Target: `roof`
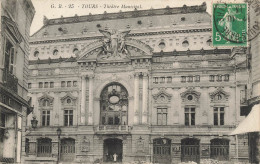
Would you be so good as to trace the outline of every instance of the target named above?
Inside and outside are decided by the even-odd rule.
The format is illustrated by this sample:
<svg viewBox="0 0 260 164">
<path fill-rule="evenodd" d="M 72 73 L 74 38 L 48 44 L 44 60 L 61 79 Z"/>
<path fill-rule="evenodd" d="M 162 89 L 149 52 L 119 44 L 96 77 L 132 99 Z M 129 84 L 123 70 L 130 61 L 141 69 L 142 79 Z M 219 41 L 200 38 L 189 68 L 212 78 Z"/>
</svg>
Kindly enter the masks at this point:
<svg viewBox="0 0 260 164">
<path fill-rule="evenodd" d="M 54 19 L 50 19 L 44 18 L 44 26 L 34 34 L 33 33 L 32 37 L 41 38 L 42 36 L 49 37 L 59 35 L 84 34 L 89 34 L 97 32 L 100 28 L 105 30 L 112 29 L 123 30 L 125 29 L 136 30 L 144 28 L 156 29 L 164 27 L 173 28 L 179 25 L 184 26 L 191 24 L 191 25 L 205 23 L 210 23 L 210 17 L 206 10 L 206 3 L 201 4 L 203 5 L 197 6 L 187 6 L 172 8 L 168 7 L 161 9 L 137 10 L 125 12 L 112 13 L 108 13 L 93 15 L 89 14 L 84 16 L 64 17 Z"/>
<path fill-rule="evenodd" d="M 248 133 L 253 132 L 260 132 L 260 104 L 256 104 L 258 105 L 254 105 L 250 113 L 249 114 L 238 126 L 230 135 L 235 135 Z"/>
</svg>

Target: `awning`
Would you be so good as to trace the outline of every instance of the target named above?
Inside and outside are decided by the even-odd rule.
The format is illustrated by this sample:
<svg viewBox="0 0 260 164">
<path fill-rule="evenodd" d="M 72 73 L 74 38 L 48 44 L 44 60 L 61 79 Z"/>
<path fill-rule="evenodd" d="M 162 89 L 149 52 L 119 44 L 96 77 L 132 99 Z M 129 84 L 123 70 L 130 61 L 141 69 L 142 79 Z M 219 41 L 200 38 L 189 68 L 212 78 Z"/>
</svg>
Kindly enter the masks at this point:
<svg viewBox="0 0 260 164">
<path fill-rule="evenodd" d="M 251 111 L 248 115 L 238 126 L 230 135 L 234 135 L 246 133 L 253 132 L 260 132 L 260 104 L 256 104 L 258 105 L 254 105 Z"/>
</svg>

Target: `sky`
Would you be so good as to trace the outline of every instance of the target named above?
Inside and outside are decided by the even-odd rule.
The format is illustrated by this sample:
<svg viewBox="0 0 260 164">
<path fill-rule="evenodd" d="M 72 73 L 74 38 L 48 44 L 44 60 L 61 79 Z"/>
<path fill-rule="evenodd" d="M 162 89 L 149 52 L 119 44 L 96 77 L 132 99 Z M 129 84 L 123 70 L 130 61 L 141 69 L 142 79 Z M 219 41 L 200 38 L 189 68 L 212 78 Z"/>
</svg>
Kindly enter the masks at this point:
<svg viewBox="0 0 260 164">
<path fill-rule="evenodd" d="M 108 13 L 112 13 L 122 11 L 122 12 L 127 11 L 133 11 L 135 8 L 128 9 L 122 8 L 122 5 L 137 5 L 138 10 L 144 10 L 152 8 L 154 9 L 161 8 L 165 8 L 166 6 L 173 7 L 180 7 L 184 5 L 190 6 L 195 5 L 200 5 L 205 1 L 207 5 L 207 11 L 210 15 L 212 10 L 211 8 L 212 0 L 31 0 L 35 8 L 36 12 L 31 26 L 30 33 L 32 35 L 43 26 L 43 17 L 45 16 L 49 19 L 64 17 L 68 17 L 75 16 L 76 13 L 79 16 L 91 14 L 101 14 L 105 11 Z M 114 8 L 107 8 L 107 6 L 111 6 Z M 239 0 L 232 0 L 237 1 Z"/>
</svg>

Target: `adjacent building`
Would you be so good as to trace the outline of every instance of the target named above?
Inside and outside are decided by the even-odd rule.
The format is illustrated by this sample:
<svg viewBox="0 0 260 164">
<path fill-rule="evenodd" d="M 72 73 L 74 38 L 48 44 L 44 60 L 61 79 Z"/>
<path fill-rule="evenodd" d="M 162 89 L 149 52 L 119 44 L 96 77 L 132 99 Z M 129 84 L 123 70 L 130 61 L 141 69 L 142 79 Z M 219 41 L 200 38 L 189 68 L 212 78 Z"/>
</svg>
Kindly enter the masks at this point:
<svg viewBox="0 0 260 164">
<path fill-rule="evenodd" d="M 248 138 L 246 134 L 237 137 L 228 135 L 244 117 L 240 109 L 244 105 L 248 75 L 246 51 L 244 48 L 212 48 L 212 32 L 211 17 L 206 11 L 206 3 L 198 6 L 168 7 L 162 9 L 136 10 L 127 12 L 109 13 L 94 15 L 90 14 L 85 16 L 63 17 L 55 19 L 44 18 L 44 26 L 30 38 L 29 73 L 28 87 L 34 110 L 30 117 L 36 117 L 39 126 L 26 135 L 26 139 L 29 149 L 24 158 L 26 163 L 63 161 L 76 163 L 107 162 L 113 161 L 115 157 L 121 162 L 141 161 L 167 163 L 178 163 L 182 161 L 192 161 L 201 162 L 211 158 L 228 162 L 237 160 L 242 161 L 248 161 Z M 61 128 L 61 136 L 57 136 L 57 128 Z"/>
<path fill-rule="evenodd" d="M 1 44 L 0 53 L 0 121 L 0 162 L 11 163 L 21 162 L 21 157 L 25 147 L 25 141 L 22 139 L 25 134 L 26 118 L 31 111 L 29 100 L 27 96 L 28 92 L 27 86 L 28 82 L 28 72 L 29 44 L 29 31 L 35 12 L 34 8 L 30 0 L 1 0 L 1 35 L 0 40 Z"/>
<path fill-rule="evenodd" d="M 260 37 L 259 33 L 260 33 L 259 23 L 260 17 L 259 18 L 260 13 L 259 6 L 260 6 L 260 2 L 258 1 L 249 1 L 249 7 L 250 11 L 249 20 L 249 27 L 250 45 L 248 50 L 249 72 L 250 80 L 248 85 L 247 100 L 248 105 L 245 109 L 246 113 L 249 113 L 253 106 L 255 105 L 259 105 L 260 103 L 260 63 L 259 47 L 260 43 Z M 250 162 L 259 163 L 260 161 L 260 134 L 259 132 L 255 132 L 253 133 L 249 133 L 249 139 L 251 142 L 249 143 L 250 147 Z"/>
</svg>

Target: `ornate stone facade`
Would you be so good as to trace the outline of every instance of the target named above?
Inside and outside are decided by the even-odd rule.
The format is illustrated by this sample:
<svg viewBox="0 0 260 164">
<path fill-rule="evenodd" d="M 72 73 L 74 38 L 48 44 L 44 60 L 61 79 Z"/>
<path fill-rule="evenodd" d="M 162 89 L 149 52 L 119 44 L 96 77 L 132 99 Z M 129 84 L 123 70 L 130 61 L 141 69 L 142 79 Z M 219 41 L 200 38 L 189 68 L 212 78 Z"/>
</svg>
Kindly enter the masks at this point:
<svg viewBox="0 0 260 164">
<path fill-rule="evenodd" d="M 61 141 L 67 145 L 74 144 L 74 149 L 68 155 L 71 161 L 78 162 L 90 162 L 111 161 L 116 153 L 118 161 L 128 162 L 133 161 L 144 161 L 151 162 L 162 161 L 166 163 L 193 160 L 198 162 L 202 159 L 217 158 L 229 161 L 234 160 L 237 156 L 235 148 L 239 148 L 238 160 L 248 160 L 247 146 L 236 145 L 234 136 L 228 135 L 245 116 L 240 116 L 240 99 L 242 91 L 247 83 L 247 68 L 243 64 L 237 69 L 236 58 L 230 49 L 217 49 L 211 47 L 211 28 L 210 17 L 206 12 L 206 4 L 198 6 L 185 6 L 178 8 L 169 8 L 96 15 L 80 16 L 73 18 L 44 19 L 45 26 L 31 37 L 30 74 L 29 83 L 31 87 L 29 91 L 35 108 L 34 114 L 39 121 L 39 127 L 26 136 L 30 143 L 37 138 L 36 144 L 38 148 L 44 140 L 38 140 L 42 137 L 51 139 L 52 147 L 56 147 L 57 136 L 56 129 L 60 126 L 62 130 Z M 52 110 L 48 116 L 40 110 L 39 98 L 44 94 L 54 97 Z M 51 151 L 48 155 L 33 151 L 27 157 L 27 162 L 37 161 L 39 154 L 44 156 L 40 160 L 57 160 L 57 151 Z M 216 144 L 224 145 L 225 154 L 218 154 L 215 150 L 220 148 Z M 194 156 L 187 156 L 184 151 L 194 146 Z M 51 123 L 46 127 L 43 121 L 47 117 Z M 246 54 L 240 56 L 241 62 L 246 61 Z M 66 28 L 66 33 L 58 34 L 59 30 Z M 64 160 L 63 156 L 67 152 L 61 151 L 61 160 Z M 74 105 L 68 106 L 68 101 Z"/>
</svg>

